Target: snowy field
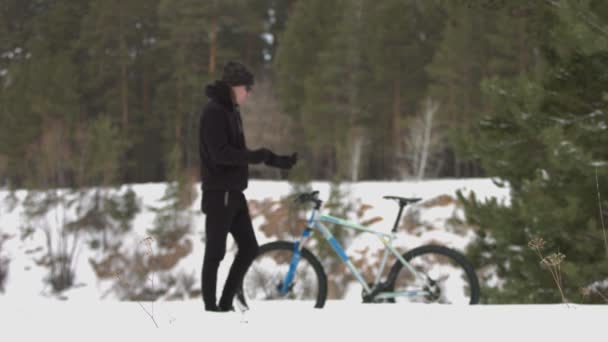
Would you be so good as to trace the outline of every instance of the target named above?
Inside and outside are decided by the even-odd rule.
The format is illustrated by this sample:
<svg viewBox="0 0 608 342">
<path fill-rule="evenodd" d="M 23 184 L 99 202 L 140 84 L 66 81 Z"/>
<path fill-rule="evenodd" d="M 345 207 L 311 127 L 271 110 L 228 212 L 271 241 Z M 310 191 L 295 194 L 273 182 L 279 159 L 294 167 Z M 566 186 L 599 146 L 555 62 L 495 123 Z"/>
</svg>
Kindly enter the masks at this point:
<svg viewBox="0 0 608 342">
<path fill-rule="evenodd" d="M 323 309 L 277 302 L 260 304 L 246 312 L 214 313 L 202 311 L 200 301 L 141 303 L 150 312 L 154 311 L 154 322 L 137 303 L 106 301 L 58 301 L 34 298 L 22 302 L 0 297 L 0 318 L 3 341 L 179 341 L 316 341 L 327 340 L 350 341 L 539 341 L 605 341 L 606 335 L 605 324 L 608 313 L 608 306 L 571 305 L 559 304 L 554 305 L 456 306 L 412 304 L 404 307 L 388 304 L 363 304 L 344 301 L 329 301 Z"/>
<path fill-rule="evenodd" d="M 11 237 L 4 242 L 0 256 L 11 259 L 4 293 L 0 293 L 0 328 L 2 341 L 78 340 L 195 341 L 229 341 L 247 339 L 252 341 L 305 340 L 335 339 L 351 341 L 376 341 L 381 339 L 419 341 L 597 341 L 605 339 L 604 325 L 608 316 L 608 307 L 601 305 L 556 305 L 461 306 L 378 304 L 363 304 L 360 297 L 361 285 L 353 283 L 343 300 L 329 300 L 323 309 L 315 309 L 308 305 L 275 302 L 252 305 L 249 312 L 215 313 L 205 312 L 200 297 L 184 300 L 145 302 L 123 302 L 116 300 L 111 291 L 113 281 L 97 279 L 88 260 L 99 256 L 84 243 L 79 248 L 74 287 L 57 296 L 43 280 L 49 269 L 35 263 L 44 255 L 46 245 L 43 232 L 36 232 L 24 240 L 19 239 L 23 218 L 22 208 L 18 205 L 11 211 L 5 204 L 6 191 L 0 191 L 0 234 Z M 479 199 L 494 197 L 508 204 L 508 189 L 496 187 L 489 179 L 469 179 L 414 182 L 361 182 L 345 186 L 350 200 L 371 205 L 363 218 L 384 217 L 370 227 L 388 233 L 398 210 L 394 202 L 381 199 L 386 195 L 424 198 L 419 207 L 419 224 L 403 234 L 397 245 L 406 250 L 435 240 L 462 251 L 471 240 L 471 232 L 457 234 L 447 229 L 428 229 L 432 226 L 443 228 L 450 217 L 463 218 L 462 210 L 453 204 L 426 205 L 443 195 L 454 197 L 456 190 L 474 191 Z M 191 207 L 192 232 L 188 236 L 193 243 L 193 250 L 178 262 L 171 272 L 190 274 L 195 278 L 195 287 L 199 287 L 204 245 L 201 241 L 205 217 L 200 211 L 200 197 Z M 249 200 L 279 199 L 289 193 L 289 184 L 285 182 L 251 180 L 245 194 Z M 372 253 L 362 254 L 366 248 L 372 251 L 381 246 L 373 235 L 358 235 L 345 246 L 348 255 L 354 258 L 372 258 Z M 154 213 L 144 209 L 133 221 L 133 233 L 125 239 L 125 245 L 133 245 L 145 238 L 154 218 Z M 157 205 L 165 189 L 164 184 L 133 184 L 134 190 L 144 206 Z M 226 255 L 218 275 L 218 289 L 221 289 L 235 250 L 230 236 Z M 253 220 L 259 244 L 275 240 L 273 236 L 266 236 L 258 229 L 265 219 L 260 216 Z M 312 189 L 320 191 L 320 199 L 327 200 L 330 188 L 327 182 L 313 182 Z M 50 232 L 57 231 L 53 219 L 48 219 Z M 22 200 L 26 193 L 20 190 L 16 196 Z"/>
<path fill-rule="evenodd" d="M 348 193 L 348 201 L 371 205 L 362 219 L 380 217 L 384 219 L 368 226 L 382 232 L 389 232 L 393 225 L 398 209 L 394 201 L 383 199 L 385 195 L 423 198 L 418 207 L 420 213 L 418 227 L 413 228 L 413 233 L 401 230 L 394 246 L 403 251 L 431 242 L 437 242 L 462 251 L 473 237 L 473 233 L 455 234 L 446 230 L 446 221 L 454 216 L 464 218 L 463 210 L 453 204 L 425 207 L 425 203 L 444 195 L 454 197 L 457 189 L 467 193 L 472 191 L 481 199 L 495 197 L 508 204 L 508 189 L 496 187 L 490 179 L 446 179 L 416 182 L 360 182 L 352 184 L 344 183 L 342 189 Z M 44 230 L 48 231 L 56 243 L 63 211 L 50 210 L 46 222 L 34 222 L 35 232 L 21 241 L 21 228 L 26 221 L 22 206 L 18 203 L 15 208 L 8 208 L 5 199 L 8 192 L 0 190 L 0 235 L 11 237 L 4 242 L 0 256 L 10 259 L 9 271 L 5 285 L 5 295 L 12 297 L 29 298 L 36 296 L 48 297 L 53 296 L 48 285 L 43 280 L 49 269 L 35 261 L 44 257 L 48 246 Z M 87 300 L 91 298 L 112 300 L 117 299 L 112 290 L 116 280 L 98 279 L 88 260 L 99 260 L 102 256 L 98 250 L 93 250 L 85 244 L 86 238 L 81 236 L 83 240 L 78 245 L 75 264 L 75 286 L 61 293 L 61 299 Z M 190 209 L 192 230 L 186 237 L 192 242 L 192 252 L 180 259 L 170 272 L 174 276 L 186 275 L 195 279 L 195 285 L 200 287 L 200 273 L 204 252 L 204 243 L 200 242 L 204 234 L 205 215 L 200 211 L 200 193 Z M 348 255 L 355 260 L 365 260 L 371 263 L 379 258 L 378 252 L 383 246 L 373 234 L 358 234 L 348 243 L 342 242 Z M 251 180 L 245 194 L 249 201 L 278 200 L 291 192 L 289 183 L 282 181 Z M 140 242 L 149 236 L 147 230 L 151 228 L 155 217 L 152 211 L 144 209 L 132 221 L 133 231 L 122 238 L 125 254 L 146 247 Z M 142 203 L 142 208 L 159 205 L 165 189 L 165 183 L 132 184 L 133 189 Z M 218 272 L 218 288 L 222 287 L 237 248 L 229 235 L 226 255 Z M 260 215 L 252 219 L 259 245 L 276 240 L 275 236 L 267 236 L 257 228 L 267 221 Z M 312 189 L 320 191 L 319 198 L 325 201 L 329 198 L 330 184 L 326 182 L 312 182 Z M 354 282 L 353 291 L 345 296 L 348 298 L 360 299 L 361 286 Z M 26 191 L 17 191 L 17 197 L 21 202 L 25 197 Z M 439 229 L 428 230 L 429 225 Z M 348 217 L 356 222 L 357 217 Z"/>
</svg>

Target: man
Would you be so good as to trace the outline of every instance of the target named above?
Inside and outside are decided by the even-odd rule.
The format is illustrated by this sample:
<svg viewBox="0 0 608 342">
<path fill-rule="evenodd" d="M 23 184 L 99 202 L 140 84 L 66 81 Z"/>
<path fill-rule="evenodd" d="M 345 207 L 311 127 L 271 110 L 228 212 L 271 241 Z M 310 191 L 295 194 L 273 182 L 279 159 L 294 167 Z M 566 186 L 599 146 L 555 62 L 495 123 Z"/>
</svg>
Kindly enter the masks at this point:
<svg viewBox="0 0 608 342">
<path fill-rule="evenodd" d="M 239 108 L 247 99 L 254 83 L 253 74 L 241 63 L 230 61 L 224 66 L 222 79 L 206 86 L 206 91 L 209 101 L 203 109 L 200 118 L 200 135 L 199 144 L 201 163 L 202 196 L 201 209 L 206 215 L 205 227 L 206 235 L 206 244 L 202 272 L 202 295 L 206 311 L 234 311 L 232 304 L 238 285 L 242 280 L 247 269 L 257 254 L 258 246 L 251 222 L 246 199 L 243 193 L 248 184 L 248 164 L 263 164 L 283 169 L 290 169 L 297 161 L 297 153 L 287 156 L 279 156 L 266 148 L 249 150 L 246 145 Z M 238 246 L 238 252 L 231 266 L 219 303 L 216 304 L 217 269 L 226 252 L 227 233 L 231 233 Z"/>
</svg>

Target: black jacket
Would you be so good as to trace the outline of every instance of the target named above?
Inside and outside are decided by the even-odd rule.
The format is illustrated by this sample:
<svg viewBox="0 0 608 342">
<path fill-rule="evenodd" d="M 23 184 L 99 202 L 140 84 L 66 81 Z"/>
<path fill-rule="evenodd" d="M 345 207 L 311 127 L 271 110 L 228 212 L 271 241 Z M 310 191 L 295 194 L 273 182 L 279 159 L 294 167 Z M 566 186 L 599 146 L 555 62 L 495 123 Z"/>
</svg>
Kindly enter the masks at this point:
<svg viewBox="0 0 608 342">
<path fill-rule="evenodd" d="M 208 103 L 201 109 L 199 128 L 199 148 L 201 164 L 201 186 L 203 190 L 233 190 L 242 191 L 248 187 L 248 164 L 253 162 L 253 152 L 247 149 L 243 129 L 242 122 L 238 106 L 232 100 L 229 85 L 222 81 L 217 81 L 206 86 L 206 94 L 209 98 Z"/>
</svg>

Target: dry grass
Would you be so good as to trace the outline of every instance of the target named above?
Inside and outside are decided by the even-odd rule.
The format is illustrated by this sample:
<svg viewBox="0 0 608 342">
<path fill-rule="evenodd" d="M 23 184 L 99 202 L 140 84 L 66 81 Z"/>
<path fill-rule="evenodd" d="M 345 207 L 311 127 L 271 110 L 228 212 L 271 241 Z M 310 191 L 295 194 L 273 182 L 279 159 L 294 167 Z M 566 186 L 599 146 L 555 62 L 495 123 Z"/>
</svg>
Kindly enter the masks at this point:
<svg viewBox="0 0 608 342">
<path fill-rule="evenodd" d="M 155 239 L 149 236 L 140 241 L 140 245 L 144 244 L 146 248 L 146 252 L 145 252 L 148 257 L 153 257 L 154 255 L 152 245 Z M 151 319 L 157 328 L 159 327 L 154 313 L 154 302 L 152 301 L 150 305 L 150 310 L 147 310 L 141 302 L 137 300 L 138 304 L 142 309 Z M 122 271 L 117 271 L 114 275 L 121 286 L 128 288 L 130 293 L 134 285 L 126 280 L 122 275 Z M 150 280 L 152 289 L 154 289 L 155 283 L 156 273 L 154 267 L 151 270 L 151 276 L 147 277 L 149 282 Z"/>
<path fill-rule="evenodd" d="M 362 204 L 361 204 L 357 210 L 357 215 L 358 219 L 361 219 L 365 214 L 368 210 L 373 208 L 373 206 L 369 204 L 364 203 Z"/>
<path fill-rule="evenodd" d="M 540 259 L 542 265 L 548 268 L 560 293 L 563 302 L 567 303 L 568 301 L 564 294 L 563 289 L 561 273 L 561 264 L 565 258 L 565 255 L 559 252 L 545 256 L 541 253 L 546 244 L 545 240 L 541 237 L 537 237 L 528 242 L 528 246 L 536 252 Z"/>
<path fill-rule="evenodd" d="M 449 195 L 445 194 L 443 194 L 431 199 L 425 201 L 420 204 L 420 206 L 424 208 L 428 208 L 440 206 L 446 206 L 456 204 L 457 202 L 455 198 Z"/>
</svg>

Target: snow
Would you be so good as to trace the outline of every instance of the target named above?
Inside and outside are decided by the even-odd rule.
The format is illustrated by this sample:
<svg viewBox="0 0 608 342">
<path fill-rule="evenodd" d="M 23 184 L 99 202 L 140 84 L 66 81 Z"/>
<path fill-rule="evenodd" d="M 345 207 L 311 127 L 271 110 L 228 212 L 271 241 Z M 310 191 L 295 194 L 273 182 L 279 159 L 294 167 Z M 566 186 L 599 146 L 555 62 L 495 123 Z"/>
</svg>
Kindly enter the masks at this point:
<svg viewBox="0 0 608 342">
<path fill-rule="evenodd" d="M 20 228 L 24 223 L 21 202 L 25 197 L 26 191 L 18 191 L 14 210 L 6 199 L 9 193 L 0 189 L 0 238 L 7 237 L 0 250 L 0 258 L 11 259 L 4 293 L 0 294 L 0 318 L 3 340 L 34 340 L 45 339 L 80 340 L 84 338 L 102 341 L 134 339 L 143 341 L 192 340 L 199 341 L 221 336 L 226 341 L 242 338 L 276 341 L 288 339 L 309 341 L 313 339 L 336 338 L 343 340 L 376 340 L 382 338 L 437 341 L 442 340 L 497 341 L 530 340 L 573 340 L 582 336 L 600 336 L 608 309 L 604 306 L 572 305 L 506 305 L 450 306 L 415 304 L 361 304 L 361 284 L 349 282 L 344 300 L 327 300 L 324 309 L 313 309 L 309 303 L 278 302 L 250 303 L 251 310 L 246 312 L 217 313 L 205 312 L 200 297 L 173 301 L 159 300 L 155 302 L 122 302 L 116 300 L 109 280 L 98 280 L 88 261 L 96 252 L 81 243 L 76 266 L 76 285 L 59 296 L 51 295 L 49 286 L 42 281 L 49 271 L 34 261 L 45 253 L 46 241 L 39 229 L 22 241 Z M 499 188 L 489 179 L 443 179 L 426 181 L 344 183 L 343 190 L 349 191 L 349 201 L 372 205 L 361 220 L 377 217 L 385 218 L 369 226 L 386 233 L 392 228 L 397 212 L 396 202 L 382 199 L 386 195 L 424 198 L 403 214 L 416 213 L 418 223 L 406 231 L 400 230 L 395 245 L 398 249 L 409 249 L 435 240 L 461 251 L 471 241 L 473 232 L 458 233 L 448 223 L 449 217 L 464 219 L 464 213 L 455 203 L 436 201 L 442 196 L 454 197 L 459 188 L 466 195 L 473 190 L 481 201 L 494 197 L 507 206 L 509 202 L 508 187 Z M 154 214 L 146 208 L 159 205 L 166 185 L 159 183 L 131 185 L 144 206 L 133 222 L 133 233 L 124 238 L 125 243 L 139 249 L 154 219 Z M 191 275 L 198 289 L 204 248 L 202 241 L 205 216 L 200 211 L 200 196 L 194 202 L 191 208 L 193 250 L 172 269 L 171 273 Z M 343 245 L 352 259 L 363 258 L 369 262 L 377 262 L 382 245 L 374 235 L 358 233 Z M 283 181 L 251 180 L 245 194 L 249 200 L 279 199 L 289 193 L 290 185 Z M 235 247 L 230 236 L 226 254 L 218 274 L 218 290 L 222 287 L 235 252 Z M 321 199 L 328 200 L 330 183 L 314 181 L 311 188 L 319 190 Z M 274 240 L 257 231 L 256 235 L 260 244 Z M 53 217 L 47 221 L 50 231 L 57 230 L 57 221 Z M 256 229 L 266 221 L 262 216 L 252 220 Z M 155 273 L 149 281 L 159 282 Z M 352 212 L 348 219 L 358 221 Z"/>
<path fill-rule="evenodd" d="M 343 183 L 343 190 L 347 190 L 349 202 L 371 204 L 361 220 L 377 217 L 384 219 L 368 226 L 379 231 L 388 232 L 392 229 L 398 208 L 394 201 L 382 199 L 386 194 L 408 197 L 419 197 L 424 200 L 409 210 L 419 210 L 420 226 L 415 229 L 415 234 L 399 231 L 394 247 L 408 249 L 433 241 L 440 241 L 447 246 L 463 250 L 473 237 L 472 232 L 465 234 L 455 234 L 445 229 L 429 229 L 428 227 L 445 227 L 447 218 L 454 217 L 464 218 L 462 210 L 453 204 L 423 207 L 438 196 L 447 195 L 454 197 L 456 190 L 460 188 L 466 195 L 473 190 L 479 199 L 496 197 L 507 205 L 509 201 L 508 188 L 497 188 L 490 179 L 444 179 L 425 181 Z M 41 228 L 22 241 L 20 227 L 25 223 L 21 204 L 27 193 L 21 190 L 15 192 L 17 202 L 7 201 L 8 192 L 0 189 L 0 235 L 8 236 L 1 249 L 0 256 L 10 259 L 8 276 L 5 286 L 6 296 L 24 298 L 51 295 L 50 287 L 43 281 L 49 270 L 37 263 L 46 253 L 46 238 Z M 75 287 L 62 293 L 62 298 L 77 299 L 95 298 L 116 299 L 111 290 L 114 280 L 98 280 L 89 262 L 90 258 L 98 260 L 99 252 L 92 250 L 81 241 L 77 255 Z M 161 205 L 160 201 L 165 189 L 165 183 L 131 184 L 142 204 L 142 210 L 133 221 L 133 232 L 121 238 L 124 244 L 133 250 L 146 247 L 141 242 L 148 236 L 147 230 L 152 227 L 154 213 L 147 208 Z M 203 242 L 205 215 L 200 212 L 200 184 L 196 184 L 198 196 L 190 208 L 193 229 L 188 238 L 194 243 L 192 252 L 180 260 L 171 272 L 174 276 L 184 274 L 192 276 L 198 287 L 204 250 Z M 341 242 L 353 260 L 362 259 L 369 263 L 377 261 L 383 246 L 374 235 L 358 233 L 348 241 Z M 261 200 L 268 199 L 277 200 L 290 193 L 290 184 L 284 181 L 251 180 L 245 192 L 246 198 Z M 73 210 L 64 211 L 60 209 L 51 211 L 45 221 L 29 223 L 38 228 L 43 225 L 52 235 L 57 235 L 64 215 L 74 215 Z M 218 275 L 218 287 L 222 286 L 237 248 L 230 235 L 228 239 L 227 253 L 220 267 Z M 320 192 L 319 199 L 328 200 L 331 185 L 327 182 L 313 181 L 311 187 Z M 256 236 L 260 245 L 275 240 L 258 231 Z M 259 216 L 253 220 L 255 229 L 266 221 Z M 358 297 L 362 288 L 356 282 L 355 289 Z M 353 212 L 348 219 L 358 221 Z M 122 192 L 128 188 L 125 184 L 117 191 Z M 360 252 L 367 249 L 365 256 Z M 355 296 L 347 293 L 346 298 Z"/>
<path fill-rule="evenodd" d="M 258 304 L 247 312 L 216 313 L 203 311 L 200 302 L 195 300 L 167 302 L 140 303 L 105 301 L 61 301 L 38 299 L 16 301 L 0 297 L 0 316 L 4 339 L 26 341 L 46 340 L 79 341 L 85 340 L 102 341 L 120 340 L 153 341 L 202 341 L 219 339 L 223 341 L 250 340 L 279 341 L 319 341 L 323 339 L 338 339 L 342 341 L 414 340 L 427 341 L 574 341 L 584 336 L 591 340 L 598 340 L 605 335 L 604 325 L 608 307 L 604 306 L 561 304 L 549 305 L 498 305 L 452 306 L 413 304 L 402 306 L 391 304 L 366 304 L 343 301 L 328 301 L 324 309 L 315 309 L 308 305 L 277 302 Z M 154 317 L 153 321 L 143 308 Z"/>
</svg>

